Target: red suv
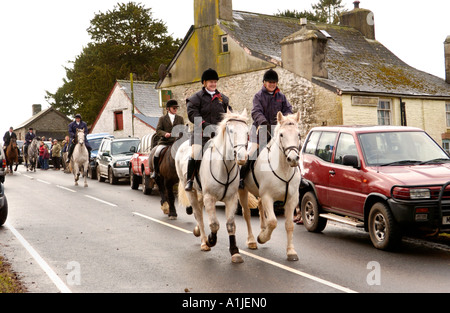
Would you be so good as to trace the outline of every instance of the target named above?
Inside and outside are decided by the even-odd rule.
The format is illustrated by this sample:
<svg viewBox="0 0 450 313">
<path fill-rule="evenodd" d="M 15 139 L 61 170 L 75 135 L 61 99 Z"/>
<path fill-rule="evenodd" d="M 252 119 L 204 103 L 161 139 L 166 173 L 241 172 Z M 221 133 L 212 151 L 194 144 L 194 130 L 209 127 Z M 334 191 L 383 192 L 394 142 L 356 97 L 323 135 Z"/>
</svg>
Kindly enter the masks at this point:
<svg viewBox="0 0 450 313">
<path fill-rule="evenodd" d="M 302 184 L 300 190 L 301 210 L 304 224 L 308 231 L 320 232 L 325 228 L 328 219 L 349 224 L 358 227 L 362 227 L 369 232 L 372 243 L 377 249 L 390 250 L 395 249 L 401 241 L 403 230 L 418 227 L 416 226 L 442 230 L 450 230 L 450 157 L 427 133 L 420 129 L 411 127 L 377 126 L 341 127 L 315 127 L 309 132 L 301 153 Z"/>
</svg>

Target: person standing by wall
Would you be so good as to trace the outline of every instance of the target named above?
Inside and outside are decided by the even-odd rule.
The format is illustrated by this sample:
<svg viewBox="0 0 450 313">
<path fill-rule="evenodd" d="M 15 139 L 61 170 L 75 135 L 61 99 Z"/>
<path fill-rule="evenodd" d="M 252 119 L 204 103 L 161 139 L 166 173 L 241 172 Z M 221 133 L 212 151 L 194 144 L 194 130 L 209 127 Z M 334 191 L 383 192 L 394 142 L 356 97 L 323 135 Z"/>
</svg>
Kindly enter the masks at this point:
<svg viewBox="0 0 450 313">
<path fill-rule="evenodd" d="M 55 139 L 53 140 L 52 153 L 52 157 L 54 168 L 54 170 L 60 170 L 61 160 L 61 147 L 57 139 Z"/>
</svg>

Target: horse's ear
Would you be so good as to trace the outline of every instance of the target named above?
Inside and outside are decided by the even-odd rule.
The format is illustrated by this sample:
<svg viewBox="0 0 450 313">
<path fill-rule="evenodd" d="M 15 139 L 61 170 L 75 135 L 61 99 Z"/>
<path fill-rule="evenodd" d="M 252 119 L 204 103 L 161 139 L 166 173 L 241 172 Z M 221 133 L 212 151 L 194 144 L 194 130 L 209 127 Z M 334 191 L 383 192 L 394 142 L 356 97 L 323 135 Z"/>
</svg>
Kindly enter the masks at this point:
<svg viewBox="0 0 450 313">
<path fill-rule="evenodd" d="M 299 110 L 296 115 L 297 124 L 298 123 L 300 123 L 301 115 Z"/>
<path fill-rule="evenodd" d="M 226 114 L 230 114 L 231 112 L 228 106 L 227 105 L 227 110 Z"/>
<path fill-rule="evenodd" d="M 279 111 L 277 114 L 277 119 L 278 123 L 281 123 L 282 122 L 284 118 L 283 114 Z"/>
<path fill-rule="evenodd" d="M 241 114 L 242 117 L 247 118 L 248 118 L 248 113 L 246 108 L 244 108 L 243 112 Z"/>
</svg>

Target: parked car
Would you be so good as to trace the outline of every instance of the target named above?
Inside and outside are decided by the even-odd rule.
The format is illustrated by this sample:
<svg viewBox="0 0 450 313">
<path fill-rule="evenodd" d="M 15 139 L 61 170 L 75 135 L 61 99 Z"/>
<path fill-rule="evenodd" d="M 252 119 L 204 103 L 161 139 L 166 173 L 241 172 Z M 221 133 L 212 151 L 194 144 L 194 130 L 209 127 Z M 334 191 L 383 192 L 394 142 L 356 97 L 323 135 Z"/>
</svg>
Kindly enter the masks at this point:
<svg viewBox="0 0 450 313">
<path fill-rule="evenodd" d="M 450 230 L 450 159 L 446 152 L 422 129 L 410 127 L 374 127 L 322 127 L 314 128 L 309 132 L 301 153 L 302 184 L 300 189 L 301 209 L 303 222 L 308 231 L 321 232 L 326 226 L 328 219 L 363 228 L 369 232 L 371 241 L 376 248 L 386 250 L 395 249 L 400 243 L 405 230 L 415 230 L 419 228 Z"/>
<path fill-rule="evenodd" d="M 98 133 L 96 134 L 89 134 L 87 135 L 87 139 L 92 149 L 91 151 L 90 160 L 90 164 L 88 172 L 88 176 L 93 179 L 97 179 L 96 170 L 96 158 L 98 154 L 98 150 L 100 146 L 103 139 L 106 138 L 114 138 L 114 136 L 109 134 L 110 133 Z"/>
<path fill-rule="evenodd" d="M 131 159 L 129 171 L 130 173 L 130 184 L 132 189 L 138 189 L 140 184 L 142 183 L 142 189 L 144 194 L 150 194 L 152 189 L 154 185 L 154 181 L 150 177 L 151 174 L 149 164 L 149 157 L 152 147 L 152 141 L 153 135 L 145 135 L 141 140 L 137 152 L 133 154 Z"/>
<path fill-rule="evenodd" d="M 4 146 L 2 145 L 0 145 L 0 183 L 4 183 L 5 182 L 5 178 L 6 174 L 7 166 L 5 154 L 2 147 Z"/>
<path fill-rule="evenodd" d="M 129 168 L 132 155 L 136 152 L 140 140 L 137 138 L 123 138 L 119 139 L 111 138 L 104 138 L 100 146 L 96 160 L 96 165 L 97 179 L 101 182 L 108 178 L 110 184 L 116 184 L 120 178 L 129 178 Z"/>
<path fill-rule="evenodd" d="M 8 214 L 8 204 L 7 199 L 4 192 L 4 187 L 3 182 L 0 182 L 0 226 L 2 226 L 6 221 Z"/>
</svg>

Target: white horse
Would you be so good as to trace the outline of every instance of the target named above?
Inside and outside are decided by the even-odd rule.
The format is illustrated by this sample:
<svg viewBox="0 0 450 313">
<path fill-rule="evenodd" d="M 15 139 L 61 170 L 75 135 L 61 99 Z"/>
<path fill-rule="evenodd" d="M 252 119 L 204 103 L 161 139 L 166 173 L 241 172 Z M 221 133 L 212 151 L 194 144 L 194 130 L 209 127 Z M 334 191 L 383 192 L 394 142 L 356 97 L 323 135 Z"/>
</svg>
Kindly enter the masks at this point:
<svg viewBox="0 0 450 313">
<path fill-rule="evenodd" d="M 258 242 L 262 244 L 266 243 L 270 238 L 273 231 L 277 225 L 277 220 L 274 212 L 273 205 L 275 201 L 283 201 L 285 213 L 285 226 L 287 234 L 287 256 L 289 261 L 297 261 L 298 257 L 293 244 L 293 231 L 294 227 L 293 218 L 293 212 L 298 203 L 299 195 L 299 187 L 301 176 L 298 166 L 299 162 L 300 136 L 299 123 L 301 114 L 291 115 L 285 117 L 279 112 L 277 116 L 278 123 L 275 129 L 273 138 L 261 152 L 254 164 L 254 167 L 244 180 L 245 186 L 244 190 L 239 190 L 239 199 L 243 209 L 243 214 L 247 224 L 248 231 L 247 246 L 251 249 L 257 249 L 257 245 L 253 235 L 250 220 L 250 212 L 248 206 L 248 200 L 249 192 L 260 199 L 258 207 L 260 212 L 261 228 L 261 232 L 258 237 Z"/>
<path fill-rule="evenodd" d="M 83 172 L 84 183 L 84 187 L 88 187 L 87 180 L 87 175 L 89 164 L 89 154 L 87 148 L 85 144 L 85 135 L 83 129 L 78 129 L 76 135 L 77 139 L 72 156 L 71 161 L 71 165 L 73 172 L 75 182 L 75 186 L 78 186 L 78 182 L 81 172 L 81 168 Z"/>
<path fill-rule="evenodd" d="M 27 151 L 27 155 L 25 157 L 27 165 L 27 171 L 32 171 L 36 172 L 37 165 L 39 153 L 39 143 L 37 138 L 34 138 L 31 143 L 28 147 Z"/>
<path fill-rule="evenodd" d="M 243 260 L 236 245 L 235 232 L 235 214 L 238 203 L 239 165 L 243 165 L 247 160 L 248 128 L 247 124 L 248 118 L 246 109 L 240 114 L 227 112 L 224 116 L 223 121 L 218 125 L 216 136 L 206 146 L 199 172 L 200 183 L 196 178 L 192 192 L 184 191 L 187 179 L 187 164 L 192 152 L 192 148 L 187 141 L 178 149 L 175 159 L 177 172 L 180 179 L 179 186 L 179 200 L 181 204 L 193 208 L 197 224 L 194 231 L 194 235 L 201 237 L 201 251 L 208 251 L 216 244 L 219 227 L 219 222 L 216 216 L 215 206 L 217 201 L 223 201 L 226 207 L 225 211 L 227 220 L 226 225 L 229 236 L 230 246 L 229 250 L 232 256 L 232 263 L 242 263 Z M 204 206 L 209 218 L 211 234 L 207 237 L 204 230 L 203 213 Z"/>
</svg>

